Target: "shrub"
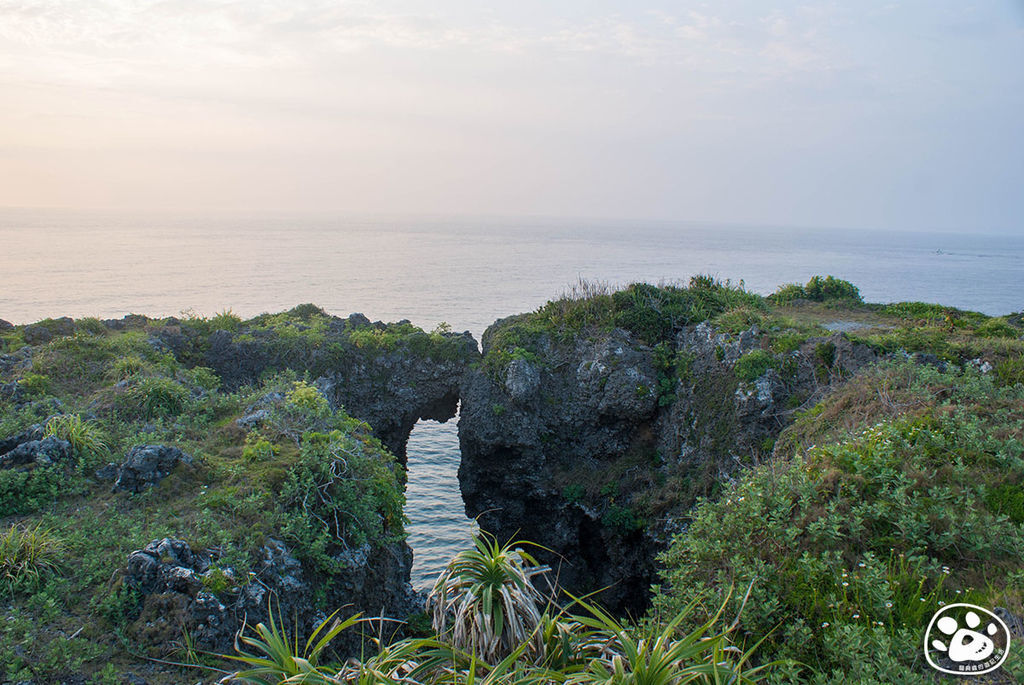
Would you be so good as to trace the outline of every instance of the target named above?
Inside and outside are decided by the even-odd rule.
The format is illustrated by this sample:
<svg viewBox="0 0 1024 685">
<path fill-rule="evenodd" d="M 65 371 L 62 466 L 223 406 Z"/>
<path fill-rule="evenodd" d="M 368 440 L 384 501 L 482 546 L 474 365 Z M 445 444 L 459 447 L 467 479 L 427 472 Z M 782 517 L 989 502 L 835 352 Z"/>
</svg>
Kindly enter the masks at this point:
<svg viewBox="0 0 1024 685">
<path fill-rule="evenodd" d="M 286 403 L 293 408 L 312 417 L 324 417 L 330 415 L 330 408 L 326 398 L 316 387 L 304 381 L 296 381 L 286 396 Z"/>
<path fill-rule="evenodd" d="M 1024 480 L 1024 460 L 1009 447 L 1014 438 L 999 438 L 972 414 L 939 412 L 940 417 L 903 418 L 873 426 L 845 442 L 812 448 L 786 463 L 756 468 L 727 489 L 717 502 L 704 501 L 695 509 L 689 530 L 677 537 L 664 557 L 666 586 L 655 604 L 659 610 L 672 613 L 707 591 L 720 597 L 732 583 L 755 583 L 741 627 L 750 636 L 762 636 L 779 627 L 768 639 L 768 653 L 798 660 L 825 671 L 848 666 L 834 648 L 841 637 L 855 630 L 874 649 L 888 649 L 889 667 L 911 669 L 923 615 L 974 587 L 994 582 L 1016 566 L 1024 549 L 1022 528 L 1006 515 L 1020 504 L 996 485 L 1002 482 L 1018 483 Z M 975 568 L 972 559 L 986 559 L 985 569 Z"/>
<path fill-rule="evenodd" d="M 803 286 L 796 284 L 786 284 L 779 287 L 769 298 L 774 304 L 783 305 L 789 304 L 797 300 L 806 298 L 806 294 Z"/>
<path fill-rule="evenodd" d="M 830 301 L 841 301 L 862 302 L 858 288 L 849 282 L 829 275 L 824 278 L 816 275 L 812 277 L 804 287 L 805 294 L 808 299 L 821 302 Z"/>
<path fill-rule="evenodd" d="M 787 284 L 782 286 L 768 298 L 772 303 L 780 305 L 789 304 L 799 299 L 804 299 L 817 302 L 836 302 L 859 303 L 863 302 L 858 288 L 849 282 L 830 275 L 826 277 L 815 275 L 803 286 L 796 284 Z"/>
<path fill-rule="evenodd" d="M 974 332 L 977 336 L 989 338 L 1016 338 L 1021 336 L 1022 331 L 1010 325 L 1005 319 L 999 318 L 992 318 L 978 326 Z"/>
<path fill-rule="evenodd" d="M 57 499 L 61 494 L 70 494 L 81 490 L 82 485 L 76 478 L 69 482 L 68 470 L 57 464 L 25 470 L 7 469 L 0 470 L 0 518 L 13 515 L 27 514 L 38 510 Z"/>
<path fill-rule="evenodd" d="M 739 379 L 744 382 L 751 383 L 762 376 L 774 363 L 774 358 L 767 352 L 763 350 L 757 349 L 749 352 L 740 357 L 737 361 L 734 368 L 734 372 Z"/>
<path fill-rule="evenodd" d="M 48 530 L 40 526 L 12 525 L 0 533 L 0 577 L 9 588 L 27 587 L 31 588 L 37 585 L 42 576 L 57 571 L 62 563 L 65 549 L 62 540 Z"/>
<path fill-rule="evenodd" d="M 280 496 L 285 508 L 283 534 L 296 544 L 296 552 L 324 573 L 333 573 L 349 565 L 338 557 L 340 552 L 364 546 L 379 547 L 399 539 L 403 533 L 403 511 L 404 497 L 392 458 L 374 438 L 335 431 L 328 433 L 307 433 L 302 438 L 299 459 L 289 472 L 281 488 Z"/>
</svg>

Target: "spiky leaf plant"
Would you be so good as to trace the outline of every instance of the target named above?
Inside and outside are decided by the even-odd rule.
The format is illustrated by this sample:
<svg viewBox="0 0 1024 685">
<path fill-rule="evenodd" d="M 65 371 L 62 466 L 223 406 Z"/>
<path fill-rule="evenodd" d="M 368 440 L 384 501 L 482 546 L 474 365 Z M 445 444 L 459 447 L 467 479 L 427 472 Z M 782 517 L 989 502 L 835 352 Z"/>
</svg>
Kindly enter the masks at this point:
<svg viewBox="0 0 1024 685">
<path fill-rule="evenodd" d="M 290 638 L 279 617 L 275 621 L 274 610 L 269 612 L 269 626 L 262 623 L 257 624 L 254 635 L 246 635 L 244 625 L 236 637 L 235 648 L 238 654 L 227 658 L 246 664 L 249 668 L 238 671 L 221 682 L 241 682 L 256 685 L 271 685 L 281 683 L 303 683 L 317 685 L 331 685 L 341 682 L 330 674 L 338 669 L 318 664 L 324 650 L 337 635 L 359 621 L 359 615 L 354 615 L 344 620 L 335 620 L 336 612 L 318 625 L 300 650 L 297 636 Z"/>
<path fill-rule="evenodd" d="M 574 617 L 588 631 L 579 638 L 594 655 L 587 660 L 586 668 L 570 676 L 567 681 L 573 685 L 680 685 L 684 683 L 754 683 L 763 681 L 765 671 L 775 667 L 775 663 L 751 667 L 747 664 L 759 643 L 745 652 L 730 644 L 729 635 L 736 626 L 717 628 L 726 603 L 704 624 L 693 630 L 682 632 L 678 629 L 696 608 L 697 602 L 690 604 L 664 626 L 634 627 L 626 626 L 600 608 L 582 601 L 578 603 L 591 615 Z"/>
<path fill-rule="evenodd" d="M 474 538 L 474 548 L 459 552 L 438 578 L 427 600 L 427 608 L 439 638 L 447 640 L 453 647 L 464 650 L 489 663 L 504 659 L 524 643 L 529 643 L 528 651 L 539 654 L 544 648 L 540 627 L 544 599 L 531 582 L 532 577 L 550 570 L 520 548 L 523 542 L 511 541 L 501 546 L 492 535 L 482 532 Z"/>
</svg>

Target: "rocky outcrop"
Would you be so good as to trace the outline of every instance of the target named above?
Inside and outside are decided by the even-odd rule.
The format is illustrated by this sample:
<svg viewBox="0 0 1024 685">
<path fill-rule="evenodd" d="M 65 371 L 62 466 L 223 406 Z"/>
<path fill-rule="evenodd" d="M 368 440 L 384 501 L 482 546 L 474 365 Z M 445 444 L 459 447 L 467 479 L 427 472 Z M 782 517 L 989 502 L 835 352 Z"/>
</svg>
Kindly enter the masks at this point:
<svg viewBox="0 0 1024 685">
<path fill-rule="evenodd" d="M 65 336 L 73 334 L 75 329 L 74 320 L 68 317 L 61 317 L 61 318 L 43 321 L 25 326 L 22 330 L 22 334 L 26 343 L 30 345 L 34 345 L 43 344 L 57 337 Z"/>
<path fill-rule="evenodd" d="M 104 474 L 114 478 L 113 490 L 137 493 L 148 487 L 156 485 L 180 464 L 192 464 L 192 458 L 178 448 L 162 445 L 139 445 L 131 449 L 122 463 Z"/>
<path fill-rule="evenodd" d="M 315 612 L 309 599 L 314 590 L 325 597 L 320 606 L 342 607 L 344 612 L 403 618 L 419 607 L 407 581 L 412 555 L 404 543 L 350 555 L 348 571 L 330 579 L 319 578 L 307 571 L 283 542 L 270 538 L 259 551 L 257 565 L 245 578 L 238 577 L 232 568 L 218 565 L 211 552 L 195 550 L 185 541 L 164 537 L 130 554 L 121 580 L 142 596 L 138 617 L 129 629 L 144 644 L 164 644 L 179 638 L 182 628 L 189 632 L 197 648 L 222 653 L 232 653 L 235 635 L 245 621 L 250 625 L 269 620 L 269 611 L 273 611 L 275 620 L 297 621 L 299 630 L 306 634 L 327 615 Z M 335 644 L 355 653 L 358 647 L 358 635 L 351 631 Z"/>
<path fill-rule="evenodd" d="M 33 439 L 22 442 L 5 453 L 0 454 L 0 469 L 4 469 L 20 467 L 33 467 L 48 466 L 71 459 L 72 451 L 70 443 L 50 435 L 39 439 Z"/>
<path fill-rule="evenodd" d="M 318 323 L 316 329 L 304 323 L 300 314 L 275 328 L 253 326 L 231 331 L 200 332 L 186 324 L 164 325 L 152 331 L 155 343 L 165 346 L 182 361 L 212 368 L 229 389 L 256 382 L 265 371 L 289 368 L 312 376 L 333 407 L 344 407 L 349 414 L 368 423 L 378 438 L 404 463 L 407 437 L 418 419 L 448 420 L 456 415 L 459 398 L 459 385 L 464 369 L 480 358 L 476 342 L 470 334 L 441 333 L 430 335 L 412 327 L 407 320 L 392 324 L 372 322 L 360 313 L 345 318 L 327 317 L 327 324 Z"/>
<path fill-rule="evenodd" d="M 704 324 L 684 328 L 673 339 L 651 347 L 621 328 L 559 340 L 549 334 L 540 335 L 528 354 L 519 354 L 502 367 L 487 363 L 465 374 L 459 430 L 462 455 L 459 477 L 468 516 L 479 516 L 481 525 L 503 539 L 516 536 L 548 547 L 557 554 L 538 553 L 557 568 L 559 584 L 577 593 L 605 588 L 601 601 L 615 610 L 642 608 L 656 576 L 654 558 L 683 524 L 685 514 L 697 496 L 710 493 L 741 466 L 769 457 L 774 438 L 788 422 L 795 408 L 820 396 L 833 380 L 846 377 L 875 358 L 868 348 L 852 344 L 840 335 L 809 340 L 794 352 L 777 356 L 763 350 L 763 335 L 755 328 L 733 337 Z M 485 361 L 497 331 L 515 320 L 498 321 L 484 336 Z"/>
</svg>

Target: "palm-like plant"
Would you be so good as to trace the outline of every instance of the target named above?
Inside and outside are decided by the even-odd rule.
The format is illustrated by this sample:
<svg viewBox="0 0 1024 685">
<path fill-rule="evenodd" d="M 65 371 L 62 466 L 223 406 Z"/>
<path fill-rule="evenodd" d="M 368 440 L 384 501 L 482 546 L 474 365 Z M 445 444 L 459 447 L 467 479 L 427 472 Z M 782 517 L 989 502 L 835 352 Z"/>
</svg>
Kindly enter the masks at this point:
<svg viewBox="0 0 1024 685">
<path fill-rule="evenodd" d="M 489 663 L 505 658 L 525 644 L 529 652 L 540 653 L 544 647 L 540 629 L 544 599 L 531 582 L 532 577 L 550 571 L 549 567 L 539 565 L 532 556 L 518 547 L 523 542 L 511 541 L 501 546 L 492 535 L 483 532 L 474 539 L 474 548 L 460 552 L 446 568 L 436 582 L 427 599 L 427 609 L 431 613 L 433 627 L 439 637 L 448 640 L 453 647 L 464 650 Z"/>
<path fill-rule="evenodd" d="M 297 637 L 291 638 L 271 609 L 268 626 L 260 622 L 255 628 L 255 635 L 245 635 L 245 625 L 236 637 L 235 648 L 238 654 L 226 657 L 246 664 L 247 668 L 232 674 L 221 682 L 239 681 L 256 685 L 272 685 L 280 683 L 302 683 L 320 685 L 336 685 L 342 682 L 331 675 L 335 669 L 318 664 L 321 654 L 331 641 L 341 632 L 359 621 L 359 615 L 354 615 L 343 621 L 335 620 L 336 612 L 318 625 L 300 651 Z"/>
<path fill-rule="evenodd" d="M 573 685 L 680 685 L 684 683 L 754 683 L 760 681 L 762 672 L 777 665 L 773 663 L 749 668 L 748 661 L 759 643 L 745 652 L 730 644 L 728 637 L 733 628 L 716 629 L 726 605 L 722 605 L 710 619 L 698 628 L 679 634 L 678 628 L 697 606 L 697 602 L 692 603 L 661 628 L 628 627 L 598 607 L 578 602 L 591 615 L 575 617 L 587 630 L 580 638 L 592 656 L 588 659 L 586 668 L 568 678 Z"/>
</svg>

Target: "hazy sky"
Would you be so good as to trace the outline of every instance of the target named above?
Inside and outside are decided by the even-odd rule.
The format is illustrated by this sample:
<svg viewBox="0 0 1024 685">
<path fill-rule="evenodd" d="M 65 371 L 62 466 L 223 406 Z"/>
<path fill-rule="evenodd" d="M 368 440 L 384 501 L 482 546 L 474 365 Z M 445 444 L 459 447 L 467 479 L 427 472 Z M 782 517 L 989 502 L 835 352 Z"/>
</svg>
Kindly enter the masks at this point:
<svg viewBox="0 0 1024 685">
<path fill-rule="evenodd" d="M 680 219 L 777 224 L 1024 231 L 1024 3 L 1020 0 L 813 3 L 728 0 L 723 2 L 483 1 L 318 2 L 286 1 L 0 0 L 0 206 L 300 209 L 360 212 L 531 215 Z"/>
</svg>

